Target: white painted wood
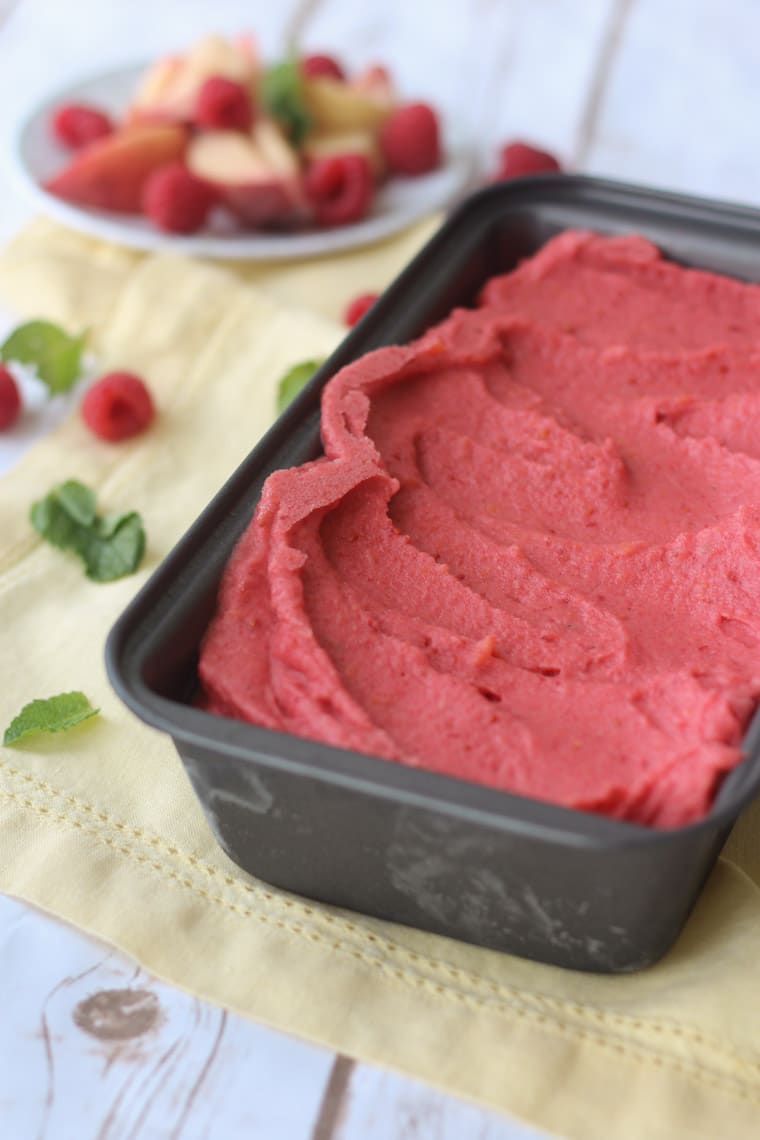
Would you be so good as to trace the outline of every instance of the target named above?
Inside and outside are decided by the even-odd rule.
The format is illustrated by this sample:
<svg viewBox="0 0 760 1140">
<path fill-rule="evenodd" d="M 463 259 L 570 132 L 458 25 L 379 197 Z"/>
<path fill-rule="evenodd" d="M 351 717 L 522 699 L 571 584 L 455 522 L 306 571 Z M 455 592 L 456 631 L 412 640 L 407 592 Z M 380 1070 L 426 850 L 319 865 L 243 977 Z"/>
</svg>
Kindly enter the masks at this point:
<svg viewBox="0 0 760 1140">
<path fill-rule="evenodd" d="M 351 1075 L 343 1116 L 335 1134 L 335 1140 L 419 1140 L 532 1140 L 547 1136 L 524 1125 L 485 1113 L 475 1106 L 443 1097 L 432 1090 L 424 1090 L 396 1074 L 380 1072 L 361 1065 Z"/>
<path fill-rule="evenodd" d="M 268 1140 L 387 1140 L 408 1136 L 421 1140 L 531 1140 L 538 1135 L 502 1117 L 435 1092 L 416 1082 L 364 1065 L 346 1066 L 350 1081 L 344 1106 L 334 1085 L 326 1098 L 336 1058 L 328 1051 L 262 1027 L 158 981 L 118 953 L 18 901 L 0 897 L 0 1135 L 15 1140 L 117 1140 L 218 1137 L 230 1140 L 264 1137 Z M 419 1121 L 418 1132 L 404 1132 L 410 1121 Z"/>
<path fill-rule="evenodd" d="M 601 107 L 595 138 L 585 165 L 589 172 L 721 198 L 760 205 L 760 150 L 758 146 L 757 110 L 760 105 L 760 72 L 758 50 L 760 39 L 760 3 L 748 0 L 633 0 Z"/>
<path fill-rule="evenodd" d="M 122 956 L 15 901 L 0 897 L 0 999 L 3 1009 L 0 1030 L 0 1135 L 19 1139 L 34 1136 L 41 1140 L 115 1140 L 135 1136 L 188 1138 L 208 1134 L 231 1138 L 259 1135 L 300 1140 L 311 1135 L 333 1060 L 331 1053 L 265 1029 L 156 981 Z"/>
</svg>

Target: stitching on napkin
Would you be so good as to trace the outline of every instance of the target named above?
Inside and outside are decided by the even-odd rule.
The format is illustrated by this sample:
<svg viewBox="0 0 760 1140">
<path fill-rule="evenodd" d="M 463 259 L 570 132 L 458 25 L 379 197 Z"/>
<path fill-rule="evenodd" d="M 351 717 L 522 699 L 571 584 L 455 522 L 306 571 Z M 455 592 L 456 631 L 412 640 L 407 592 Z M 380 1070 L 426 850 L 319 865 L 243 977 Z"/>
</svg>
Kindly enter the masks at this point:
<svg viewBox="0 0 760 1140">
<path fill-rule="evenodd" d="M 90 827 L 65 813 L 44 808 L 44 812 L 106 840 L 123 852 L 164 872 L 190 889 L 233 910 L 240 909 L 257 915 L 261 913 L 209 893 L 204 887 L 187 879 L 167 863 L 118 844 L 126 838 L 189 866 L 196 872 L 235 891 L 269 903 L 275 908 L 306 917 L 299 927 L 292 924 L 285 927 L 303 936 L 328 941 L 323 931 L 314 928 L 314 920 L 343 931 L 355 938 L 359 945 L 385 951 L 394 957 L 405 959 L 416 967 L 445 975 L 460 986 L 459 990 L 449 986 L 452 991 L 466 993 L 466 984 L 512 1002 L 537 1005 L 553 1013 L 558 1012 L 634 1032 L 641 1029 L 676 1038 L 713 1051 L 719 1056 L 760 1074 L 760 1062 L 743 1056 L 720 1041 L 696 1029 L 659 1020 L 637 1018 L 551 997 L 488 980 L 433 958 L 418 954 L 383 937 L 364 930 L 356 924 L 292 898 L 283 897 L 266 888 L 234 877 L 173 845 L 168 844 L 159 836 L 126 824 L 74 795 L 63 791 L 23 770 L 0 760 L 0 767 L 9 777 L 19 779 L 36 790 L 45 801 L 59 800 L 93 821 Z M 31 800 L 21 799 L 36 811 L 43 810 Z M 430 986 L 438 992 L 441 983 L 427 979 Z M 15 792 L 1 792 L 12 799 L 20 799 Z M 269 915 L 262 915 L 263 921 L 272 921 Z M 411 974 L 415 985 L 419 975 Z M 490 1000 L 473 994 L 477 1000 Z"/>
<path fill-rule="evenodd" d="M 574 1040 L 583 1040 L 621 1056 L 650 1064 L 657 1068 L 668 1067 L 701 1084 L 708 1084 L 719 1091 L 760 1106 L 760 1094 L 758 1090 L 740 1080 L 718 1074 L 696 1062 L 687 1063 L 667 1053 L 657 1053 L 630 1041 L 625 1043 L 613 1041 L 597 1032 L 579 1028 L 531 1008 L 466 993 L 451 986 L 433 983 L 428 979 L 411 971 L 398 969 L 341 941 L 332 941 L 316 931 L 307 932 L 304 927 L 273 918 L 255 909 L 238 904 L 198 887 L 189 879 L 148 855 L 143 855 L 94 826 L 90 826 L 16 793 L 0 789 L 0 795 L 23 806 L 41 817 L 48 817 L 75 828 L 154 871 L 167 877 L 173 882 L 236 914 L 308 939 L 329 946 L 331 950 L 349 955 L 391 978 L 419 989 L 429 990 L 437 995 L 474 1010 L 488 1009 L 520 1018 Z"/>
<path fill-rule="evenodd" d="M 293 898 L 278 895 L 265 886 L 234 877 L 173 845 L 168 844 L 159 836 L 129 825 L 82 799 L 1 760 L 0 769 L 32 786 L 46 798 L 62 800 L 76 810 L 111 829 L 121 837 L 127 836 L 191 867 L 205 876 L 219 881 L 230 888 L 300 914 L 339 928 L 357 937 L 360 943 L 368 943 L 447 975 L 454 980 L 461 980 L 494 993 L 518 999 L 529 997 L 544 1006 L 632 1029 L 649 1028 L 714 1049 L 720 1054 L 760 1070 L 760 1061 L 750 1061 L 726 1047 L 724 1043 L 691 1027 L 641 1019 L 559 999 L 491 981 L 433 958 L 418 954 L 386 938 L 364 930 L 356 924 Z M 175 870 L 166 864 L 167 871 L 174 876 Z M 62 813 L 61 819 L 71 818 Z"/>
</svg>

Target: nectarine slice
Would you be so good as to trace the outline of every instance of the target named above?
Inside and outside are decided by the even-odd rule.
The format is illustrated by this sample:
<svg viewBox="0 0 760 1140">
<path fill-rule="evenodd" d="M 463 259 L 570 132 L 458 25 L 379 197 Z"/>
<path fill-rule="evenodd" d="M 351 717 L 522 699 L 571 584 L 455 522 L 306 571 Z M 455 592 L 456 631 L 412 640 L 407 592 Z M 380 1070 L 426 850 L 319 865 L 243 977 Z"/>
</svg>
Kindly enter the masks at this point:
<svg viewBox="0 0 760 1140">
<path fill-rule="evenodd" d="M 290 226 L 301 220 L 306 208 L 297 157 L 274 125 L 260 121 L 255 126 L 250 137 L 234 131 L 210 131 L 197 134 L 188 147 L 187 163 L 190 171 L 214 188 L 219 198 L 247 227 Z"/>
<path fill-rule="evenodd" d="M 355 130 L 351 131 L 309 135 L 302 146 L 303 158 L 308 162 L 337 155 L 356 154 L 363 155 L 369 162 L 374 178 L 379 181 L 386 170 L 376 134 L 368 130 Z"/>
<path fill-rule="evenodd" d="M 394 100 L 384 87 L 360 87 L 329 77 L 317 77 L 303 80 L 304 100 L 308 111 L 318 131 L 324 133 L 363 130 L 376 131 L 394 106 Z"/>
<path fill-rule="evenodd" d="M 181 127 L 170 123 L 128 127 L 91 144 L 79 152 L 67 166 L 43 185 L 48 192 L 77 205 L 129 214 L 140 213 L 143 187 L 151 172 L 165 163 L 181 158 L 186 147 L 186 131 Z"/>
<path fill-rule="evenodd" d="M 141 80 L 134 98 L 127 112 L 128 123 L 161 121 L 192 122 L 198 93 L 206 80 L 212 77 L 220 76 L 242 84 L 253 93 L 259 65 L 253 42 L 247 36 L 232 41 L 219 36 L 208 36 L 198 42 L 184 55 L 164 57 L 150 67 Z"/>
</svg>

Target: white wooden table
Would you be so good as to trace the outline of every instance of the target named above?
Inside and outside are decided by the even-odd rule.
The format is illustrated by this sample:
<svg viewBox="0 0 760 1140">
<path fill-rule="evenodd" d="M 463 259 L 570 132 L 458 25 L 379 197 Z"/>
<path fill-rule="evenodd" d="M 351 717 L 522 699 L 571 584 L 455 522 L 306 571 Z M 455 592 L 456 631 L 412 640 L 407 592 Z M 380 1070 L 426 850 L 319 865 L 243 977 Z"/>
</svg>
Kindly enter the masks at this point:
<svg viewBox="0 0 760 1140">
<path fill-rule="evenodd" d="M 517 137 L 537 142 L 577 170 L 760 205 L 760 148 L 758 144 L 760 5 L 756 0 L 363 0 L 69 0 L 0 0 L 0 151 L 21 106 L 83 74 L 154 56 L 209 32 L 256 31 L 264 54 L 274 58 L 292 38 L 311 50 L 332 50 L 357 66 L 379 61 L 389 64 L 403 92 L 432 100 L 477 144 L 482 169 L 492 167 L 498 143 Z M 540 1135 L 520 1124 L 407 1080 L 270 1031 L 159 983 L 123 956 L 17 901 L 0 897 L 0 1135 L 11 1140 L 119 1140 L 126 1137 L 223 1138 L 264 1137 L 268 1140 L 519 1140 Z M 28 207 L 4 188 L 0 203 L 0 238 L 6 238 L 28 218 Z M 0 443 L 0 467 L 14 461 L 16 450 Z"/>
</svg>

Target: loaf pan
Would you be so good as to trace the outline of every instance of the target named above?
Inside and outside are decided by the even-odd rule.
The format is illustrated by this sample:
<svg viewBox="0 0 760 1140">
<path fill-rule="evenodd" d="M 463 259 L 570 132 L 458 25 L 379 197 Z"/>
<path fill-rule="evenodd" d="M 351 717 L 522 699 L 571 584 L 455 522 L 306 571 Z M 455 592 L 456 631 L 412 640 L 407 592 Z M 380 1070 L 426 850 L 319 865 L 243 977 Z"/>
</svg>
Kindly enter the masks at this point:
<svg viewBox="0 0 760 1140">
<path fill-rule="evenodd" d="M 493 185 L 462 204 L 376 303 L 227 482 L 120 618 L 109 636 L 106 652 L 108 672 L 116 691 L 138 716 L 172 736 L 207 819 L 222 848 L 243 869 L 266 882 L 296 894 L 458 939 L 567 968 L 606 973 L 638 970 L 656 961 L 676 939 L 735 820 L 760 787 L 760 717 L 756 714 L 745 737 L 745 758 L 725 779 L 708 816 L 688 826 L 662 831 L 540 802 L 206 713 L 192 706 L 199 644 L 211 616 L 223 567 L 250 518 L 266 477 L 275 469 L 299 464 L 319 454 L 319 390 L 339 368 L 377 346 L 410 341 L 459 305 L 471 303 L 488 277 L 509 270 L 562 229 L 585 228 L 608 234 L 635 232 L 650 238 L 672 260 L 749 280 L 760 280 L 760 212 L 577 176 L 551 175 Z"/>
</svg>

